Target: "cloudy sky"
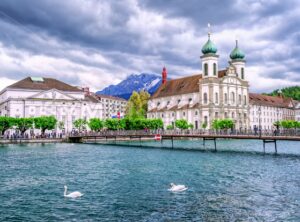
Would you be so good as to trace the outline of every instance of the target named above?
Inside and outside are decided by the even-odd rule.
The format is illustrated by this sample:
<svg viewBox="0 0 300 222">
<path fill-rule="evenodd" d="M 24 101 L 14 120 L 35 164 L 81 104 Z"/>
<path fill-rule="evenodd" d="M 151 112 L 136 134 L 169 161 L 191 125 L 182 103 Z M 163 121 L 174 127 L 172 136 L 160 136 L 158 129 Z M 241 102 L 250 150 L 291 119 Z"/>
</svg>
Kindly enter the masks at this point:
<svg viewBox="0 0 300 222">
<path fill-rule="evenodd" d="M 129 74 L 145 72 L 160 74 L 163 66 L 167 67 L 170 79 L 192 74 L 201 73 L 200 62 L 201 49 L 207 38 L 207 22 L 212 24 L 212 39 L 217 46 L 220 57 L 219 67 L 224 69 L 227 65 L 230 52 L 234 48 L 235 37 L 239 39 L 240 48 L 246 53 L 247 67 L 246 73 L 252 92 L 270 91 L 275 88 L 293 85 L 300 85 L 300 0 L 294 0 L 168 0 L 27 0 L 0 0 L 0 89 L 26 76 L 41 76 L 57 78 L 74 85 L 89 86 L 94 90 L 101 89 L 110 84 L 115 84 L 126 78 Z"/>
</svg>

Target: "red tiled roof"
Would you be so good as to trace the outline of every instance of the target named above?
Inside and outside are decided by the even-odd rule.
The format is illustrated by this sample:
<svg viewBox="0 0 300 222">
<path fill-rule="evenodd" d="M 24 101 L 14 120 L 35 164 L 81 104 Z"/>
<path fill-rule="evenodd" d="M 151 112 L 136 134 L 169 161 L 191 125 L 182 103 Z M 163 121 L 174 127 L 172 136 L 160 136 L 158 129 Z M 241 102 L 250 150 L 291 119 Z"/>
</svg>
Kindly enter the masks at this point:
<svg viewBox="0 0 300 222">
<path fill-rule="evenodd" d="M 257 105 L 269 106 L 287 108 L 292 108 L 288 106 L 292 103 L 294 105 L 293 99 L 280 96 L 271 96 L 259 94 L 253 93 L 249 93 L 250 104 Z"/>
<path fill-rule="evenodd" d="M 153 94 L 151 98 L 157 98 L 170 96 L 190 93 L 199 92 L 199 82 L 202 78 L 202 74 L 196 74 L 198 75 L 189 76 L 177 79 L 175 79 L 167 81 L 167 83 L 160 86 L 157 91 Z M 218 73 L 218 77 L 221 78 L 225 76 L 226 74 L 226 70 L 220 70 Z"/>
</svg>

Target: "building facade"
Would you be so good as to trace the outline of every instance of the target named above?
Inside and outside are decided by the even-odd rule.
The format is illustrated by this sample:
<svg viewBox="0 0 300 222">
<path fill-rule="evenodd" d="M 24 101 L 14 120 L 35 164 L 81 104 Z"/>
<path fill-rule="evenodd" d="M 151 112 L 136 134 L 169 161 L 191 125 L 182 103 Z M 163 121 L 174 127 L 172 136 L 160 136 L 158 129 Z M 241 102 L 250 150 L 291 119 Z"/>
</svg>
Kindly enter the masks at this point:
<svg viewBox="0 0 300 222">
<path fill-rule="evenodd" d="M 275 96 L 270 96 L 252 93 L 249 94 L 250 100 L 250 124 L 252 129 L 256 128 L 264 130 L 270 130 L 274 128 L 274 124 L 276 121 L 287 120 L 297 120 L 296 113 L 297 112 L 296 108 L 296 104 L 294 100 L 290 98 L 286 98 L 281 95 Z"/>
<path fill-rule="evenodd" d="M 209 33 L 208 40 L 203 47 L 201 59 L 202 74 L 195 75 L 167 81 L 166 68 L 163 68 L 162 76 L 163 80 L 161 85 L 148 102 L 148 118 L 160 118 L 164 121 L 164 126 L 173 125 L 177 119 L 185 119 L 189 123 L 193 124 L 195 129 L 204 128 L 210 128 L 214 119 L 220 119 L 229 118 L 235 121 L 235 129 L 251 129 L 260 128 L 266 130 L 271 130 L 277 120 L 294 120 L 299 110 L 295 112 L 295 107 L 296 103 L 290 98 L 285 98 L 281 95 L 277 96 L 264 96 L 259 94 L 249 93 L 249 84 L 247 80 L 245 54 L 240 50 L 237 40 L 235 47 L 230 54 L 229 66 L 223 70 L 219 70 L 218 61 L 217 49 L 211 40 Z"/>
<path fill-rule="evenodd" d="M 230 56 L 229 66 L 223 70 L 219 70 L 218 61 L 217 48 L 211 40 L 209 33 L 208 40 L 202 49 L 201 63 L 202 65 L 202 74 L 195 75 L 163 82 L 163 83 L 151 98 L 148 104 L 148 118 L 162 118 L 164 122 L 165 126 L 174 124 L 177 119 L 186 119 L 189 123 L 193 124 L 195 129 L 205 127 L 210 128 L 212 121 L 216 119 L 230 118 L 234 120 L 237 128 L 250 128 L 249 108 L 249 85 L 246 79 L 246 71 L 245 67 L 246 61 L 244 60 L 245 54 L 238 48 L 238 41 Z M 167 71 L 164 68 L 163 73 Z"/>
<path fill-rule="evenodd" d="M 97 94 L 96 96 L 103 105 L 103 119 L 112 118 L 123 118 L 125 115 L 126 108 L 127 104 L 127 100 L 126 100 L 122 98 L 112 96 L 104 95 Z"/>
<path fill-rule="evenodd" d="M 74 128 L 73 125 L 74 120 L 82 118 L 87 120 L 94 117 L 101 118 L 103 117 L 103 104 L 99 101 L 97 97 L 86 93 L 82 90 L 76 87 L 67 84 L 52 78 L 32 77 L 28 77 L 7 87 L 0 92 L 0 116 L 7 116 L 19 118 L 24 117 L 30 117 L 47 116 L 52 115 L 56 117 L 57 121 L 60 121 L 64 123 L 64 132 L 70 132 Z"/>
</svg>

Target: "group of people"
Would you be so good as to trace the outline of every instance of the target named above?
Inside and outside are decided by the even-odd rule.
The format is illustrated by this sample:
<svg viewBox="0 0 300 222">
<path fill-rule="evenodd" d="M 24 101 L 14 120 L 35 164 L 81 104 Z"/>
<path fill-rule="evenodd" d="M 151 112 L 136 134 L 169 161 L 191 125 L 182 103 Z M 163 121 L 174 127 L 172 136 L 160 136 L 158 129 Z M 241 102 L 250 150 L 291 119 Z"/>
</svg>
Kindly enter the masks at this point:
<svg viewBox="0 0 300 222">
<path fill-rule="evenodd" d="M 44 139 L 58 138 L 56 139 L 60 138 L 60 139 L 64 137 L 63 133 L 52 132 L 43 134 L 37 134 L 31 131 L 30 133 L 25 132 L 24 134 L 23 134 L 19 132 L 12 132 L 14 133 L 6 132 L 8 133 L 4 134 L 3 139 L 13 140 L 22 139 L 39 139 L 46 138 Z"/>
</svg>

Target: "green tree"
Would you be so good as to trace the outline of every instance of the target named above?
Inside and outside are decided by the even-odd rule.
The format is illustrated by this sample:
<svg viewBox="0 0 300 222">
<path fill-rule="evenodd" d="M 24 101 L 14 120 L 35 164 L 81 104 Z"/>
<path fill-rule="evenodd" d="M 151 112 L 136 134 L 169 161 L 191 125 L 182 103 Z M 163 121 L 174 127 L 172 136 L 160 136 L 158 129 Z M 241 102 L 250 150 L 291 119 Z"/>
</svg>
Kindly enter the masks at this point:
<svg viewBox="0 0 300 222">
<path fill-rule="evenodd" d="M 36 129 L 40 129 L 41 130 L 41 134 L 44 135 L 46 130 L 51 130 L 55 129 L 57 121 L 55 117 L 53 116 L 40 116 L 42 117 L 37 117 L 32 120 L 34 120 L 34 124 Z"/>
<path fill-rule="evenodd" d="M 203 129 L 206 129 L 207 127 L 207 123 L 205 122 L 201 125 Z"/>
<path fill-rule="evenodd" d="M 33 127 L 34 120 L 35 119 L 30 117 L 28 118 L 17 118 L 14 120 L 15 124 L 14 124 L 19 131 L 20 129 L 21 135 L 25 135 L 24 134 L 26 131 L 27 130 Z"/>
<path fill-rule="evenodd" d="M 180 119 L 175 121 L 175 126 L 179 129 L 188 129 L 189 127 L 189 125 L 187 121 L 183 119 Z"/>
<path fill-rule="evenodd" d="M 82 118 L 75 120 L 73 123 L 74 127 L 78 129 L 79 133 L 82 129 L 85 129 L 87 124 L 87 121 L 84 119 L 80 119 Z"/>
<path fill-rule="evenodd" d="M 104 124 L 107 129 L 112 130 L 116 130 L 125 129 L 125 120 L 123 119 L 119 120 L 121 119 L 106 119 L 105 122 L 105 124 Z"/>
<path fill-rule="evenodd" d="M 98 118 L 91 118 L 88 123 L 89 128 L 93 131 L 100 131 L 104 126 L 104 125 L 103 121 Z"/>
<path fill-rule="evenodd" d="M 174 126 L 173 125 L 169 125 L 165 128 L 168 130 L 173 130 L 174 128 Z"/>
<path fill-rule="evenodd" d="M 212 128 L 215 129 L 229 129 L 234 127 L 234 121 L 230 119 L 215 119 L 214 121 L 213 119 Z"/>
<path fill-rule="evenodd" d="M 296 100 L 300 100 L 300 86 L 290 86 L 292 87 L 288 87 L 281 89 L 282 93 L 282 94 L 284 97 L 288 97 L 292 98 Z M 279 89 L 274 90 L 273 92 L 269 93 L 263 93 L 266 95 L 274 96 L 278 96 L 279 94 Z"/>
<path fill-rule="evenodd" d="M 11 128 L 14 124 L 15 123 L 14 118 L 10 117 L 0 116 L 0 129 L 1 135 L 4 135 L 5 131 Z"/>
<path fill-rule="evenodd" d="M 127 104 L 126 111 L 126 117 L 129 118 L 136 119 L 141 118 L 145 118 L 147 113 L 148 99 L 149 101 L 150 95 L 148 92 L 144 91 L 140 91 L 139 93 L 135 91 L 134 90 Z"/>
</svg>

